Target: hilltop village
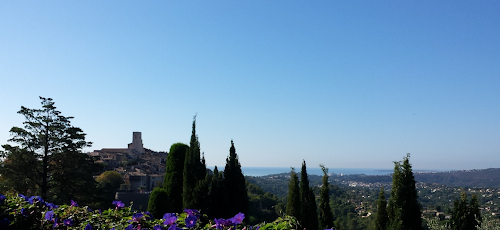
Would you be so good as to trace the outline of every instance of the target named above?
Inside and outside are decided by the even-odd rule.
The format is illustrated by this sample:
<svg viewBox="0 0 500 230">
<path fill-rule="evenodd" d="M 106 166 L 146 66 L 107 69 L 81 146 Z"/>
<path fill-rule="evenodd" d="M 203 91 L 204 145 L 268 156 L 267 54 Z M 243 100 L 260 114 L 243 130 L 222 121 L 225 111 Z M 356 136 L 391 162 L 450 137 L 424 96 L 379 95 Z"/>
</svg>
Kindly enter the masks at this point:
<svg viewBox="0 0 500 230">
<path fill-rule="evenodd" d="M 97 163 L 101 163 L 105 166 L 104 170 L 116 171 L 121 174 L 125 182 L 120 188 L 116 196 L 123 196 L 126 194 L 129 196 L 136 196 L 133 194 L 145 194 L 150 192 L 161 183 L 163 182 L 165 171 L 165 165 L 168 152 L 159 152 L 144 148 L 142 140 L 141 132 L 133 132 L 132 143 L 128 144 L 128 148 L 105 148 L 88 153 L 90 155 L 98 158 Z"/>
</svg>

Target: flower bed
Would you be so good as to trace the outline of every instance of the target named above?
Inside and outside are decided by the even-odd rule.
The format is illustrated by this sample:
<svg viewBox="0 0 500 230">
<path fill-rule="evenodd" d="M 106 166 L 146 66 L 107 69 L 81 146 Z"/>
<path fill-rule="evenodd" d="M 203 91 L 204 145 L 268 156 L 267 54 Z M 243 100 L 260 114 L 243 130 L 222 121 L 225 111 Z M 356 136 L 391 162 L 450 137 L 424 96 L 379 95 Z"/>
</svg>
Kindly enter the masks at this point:
<svg viewBox="0 0 500 230">
<path fill-rule="evenodd" d="M 97 230 L 108 230 L 112 229 L 119 230 L 123 229 L 128 230 L 134 230 L 145 229 L 158 230 L 162 229 L 167 230 L 196 229 L 232 230 L 241 229 L 247 230 L 286 229 L 296 229 L 298 224 L 295 218 L 288 216 L 284 216 L 271 223 L 264 223 L 254 226 L 245 226 L 244 221 L 245 215 L 241 213 L 236 214 L 233 218 L 227 219 L 218 219 L 210 220 L 204 215 L 200 214 L 198 210 L 187 209 L 182 213 L 178 214 L 174 213 L 165 213 L 162 219 L 154 219 L 149 212 L 132 212 L 132 205 L 127 207 L 120 201 L 113 201 L 115 208 L 106 210 L 92 210 L 87 207 L 79 207 L 76 201 L 71 201 L 71 205 L 56 205 L 52 203 L 46 202 L 39 196 L 27 197 L 21 194 L 11 195 L 0 195 L 0 229 L 74 229 Z"/>
</svg>

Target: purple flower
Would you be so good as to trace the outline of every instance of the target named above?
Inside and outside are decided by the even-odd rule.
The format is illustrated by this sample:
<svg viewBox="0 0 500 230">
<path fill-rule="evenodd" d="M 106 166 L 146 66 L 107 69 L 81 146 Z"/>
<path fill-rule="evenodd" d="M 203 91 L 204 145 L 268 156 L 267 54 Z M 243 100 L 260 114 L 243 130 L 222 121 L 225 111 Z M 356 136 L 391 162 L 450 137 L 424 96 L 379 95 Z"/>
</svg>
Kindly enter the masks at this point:
<svg viewBox="0 0 500 230">
<path fill-rule="evenodd" d="M 216 223 L 215 227 L 218 229 L 222 230 L 224 226 L 225 227 L 230 227 L 234 225 L 232 221 L 230 220 L 228 220 L 220 218 L 221 219 L 214 219 L 215 224 Z"/>
<path fill-rule="evenodd" d="M 58 219 L 56 217 L 54 220 L 53 228 L 55 229 L 59 224 L 57 223 Z"/>
<path fill-rule="evenodd" d="M 167 229 L 169 230 L 184 230 L 181 228 L 177 227 L 177 224 L 174 224 Z"/>
<path fill-rule="evenodd" d="M 72 200 L 71 201 L 71 206 L 78 207 L 78 206 L 77 202 L 76 202 Z"/>
<path fill-rule="evenodd" d="M 28 212 L 25 208 L 21 208 L 21 215 L 25 216 L 26 218 L 28 216 Z"/>
<path fill-rule="evenodd" d="M 160 225 L 155 225 L 153 229 L 154 230 L 165 230 L 165 228 L 164 228 Z"/>
<path fill-rule="evenodd" d="M 245 215 L 244 214 L 240 212 L 241 213 L 236 214 L 233 218 L 230 219 L 232 223 L 236 225 L 237 224 L 241 224 L 243 220 L 245 217 Z"/>
<path fill-rule="evenodd" d="M 132 221 L 134 221 L 139 222 L 140 220 L 144 215 L 141 213 L 137 213 L 132 216 Z"/>
<path fill-rule="evenodd" d="M 66 226 L 72 226 L 74 223 L 75 222 L 71 219 L 65 219 L 64 221 L 63 219 L 63 224 Z"/>
<path fill-rule="evenodd" d="M 86 225 L 84 230 L 93 230 L 92 225 L 91 227 L 90 223 L 86 223 L 88 224 Z"/>
<path fill-rule="evenodd" d="M 45 214 L 45 219 L 51 221 L 53 219 L 54 213 L 53 211 L 47 211 Z"/>
<path fill-rule="evenodd" d="M 189 215 L 198 215 L 199 213 L 199 211 L 194 209 L 184 209 L 184 212 L 188 214 Z"/>
<path fill-rule="evenodd" d="M 165 214 L 164 214 L 163 218 L 165 221 L 164 220 L 164 225 L 171 225 L 175 223 L 177 219 L 177 217 L 175 213 L 167 213 Z"/>
<path fill-rule="evenodd" d="M 224 219 L 220 218 L 221 219 L 214 219 L 215 225 L 216 228 L 220 230 L 224 229 L 223 228 L 223 225 Z"/>
<path fill-rule="evenodd" d="M 189 228 L 195 227 L 197 219 L 197 217 L 193 215 L 188 215 L 188 216 L 185 220 L 186 227 Z"/>
<path fill-rule="evenodd" d="M 4 195 L 0 195 L 0 204 L 3 204 L 6 198 L 6 196 Z"/>
<path fill-rule="evenodd" d="M 151 220 L 152 218 L 152 214 L 150 212 L 146 211 L 147 212 L 144 212 L 146 220 Z"/>
<path fill-rule="evenodd" d="M 30 200 L 25 196 L 22 194 L 18 194 L 18 196 L 22 198 L 26 201 Z"/>
<path fill-rule="evenodd" d="M 57 208 L 58 208 L 58 206 L 52 203 L 46 203 L 46 206 L 51 210 Z"/>
<path fill-rule="evenodd" d="M 37 201 L 44 203 L 42 202 L 44 202 L 42 198 L 39 196 L 31 196 L 28 200 L 29 203 L 32 204 L 33 204 Z"/>
<path fill-rule="evenodd" d="M 133 224 L 128 225 L 125 229 L 126 230 L 133 230 L 134 228 Z"/>
<path fill-rule="evenodd" d="M 122 202 L 117 200 L 116 201 L 112 201 L 114 202 L 111 204 L 116 205 L 117 210 L 118 208 L 122 208 L 126 205 Z"/>
</svg>

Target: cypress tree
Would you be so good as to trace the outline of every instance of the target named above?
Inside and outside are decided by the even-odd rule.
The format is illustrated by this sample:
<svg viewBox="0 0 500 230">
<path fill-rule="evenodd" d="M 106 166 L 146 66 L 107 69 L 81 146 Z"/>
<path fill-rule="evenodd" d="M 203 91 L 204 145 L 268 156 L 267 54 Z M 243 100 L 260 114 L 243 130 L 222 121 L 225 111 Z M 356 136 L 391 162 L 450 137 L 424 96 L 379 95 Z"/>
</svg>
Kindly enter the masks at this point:
<svg viewBox="0 0 500 230">
<path fill-rule="evenodd" d="M 317 207 L 315 202 L 314 195 L 312 191 L 309 186 L 309 182 L 307 172 L 305 160 L 304 159 L 301 170 L 300 187 L 299 186 L 300 194 L 300 201 L 301 205 L 300 218 L 300 223 L 303 228 L 310 229 L 317 229 L 318 225 L 317 211 Z"/>
<path fill-rule="evenodd" d="M 198 136 L 196 134 L 196 115 L 193 120 L 192 128 L 192 132 L 188 154 L 187 152 L 184 163 L 183 182 L 183 204 L 184 208 L 195 209 L 201 208 L 201 204 L 196 202 L 200 200 L 197 196 L 201 195 L 195 193 L 201 189 L 196 190 L 199 181 L 205 179 L 206 170 L 205 166 L 200 159 L 200 144 L 198 140 Z"/>
<path fill-rule="evenodd" d="M 246 181 L 243 174 L 241 170 L 241 166 L 238 160 L 233 140 L 231 140 L 231 144 L 229 157 L 226 160 L 226 165 L 224 171 L 224 181 L 226 188 L 226 202 L 228 202 L 225 209 L 225 213 L 224 218 L 231 217 L 240 212 L 246 213 L 248 209 L 248 198 L 246 186 Z"/>
<path fill-rule="evenodd" d="M 395 167 L 393 177 L 393 182 L 388 210 L 389 222 L 388 229 L 399 230 L 399 229 L 410 230 L 422 229 L 422 223 L 420 205 L 418 201 L 418 195 L 415 184 L 416 183 L 412 172 L 412 168 L 409 159 L 410 155 L 408 154 L 404 158 L 403 163 L 399 162 L 395 162 Z"/>
<path fill-rule="evenodd" d="M 460 200 L 454 200 L 454 206 L 450 223 L 451 230 L 469 230 L 476 229 L 481 226 L 482 219 L 480 214 L 478 202 L 476 194 L 472 196 L 469 202 L 468 201 L 467 196 L 465 192 L 462 192 Z"/>
<path fill-rule="evenodd" d="M 317 206 L 315 198 L 315 195 L 312 189 L 313 188 L 309 188 L 308 196 L 307 205 L 309 208 L 309 212 L 307 213 L 308 219 L 308 225 L 307 229 L 313 229 L 311 230 L 318 229 L 319 229 L 318 217 Z"/>
<path fill-rule="evenodd" d="M 217 166 L 215 166 L 210 184 L 209 191 L 209 203 L 208 207 L 207 214 L 211 219 L 214 218 L 220 218 L 223 214 L 225 207 L 224 208 L 225 196 L 224 182 L 223 180 L 222 173 L 218 171 L 218 170 Z"/>
<path fill-rule="evenodd" d="M 320 166 L 323 172 L 323 183 L 321 189 L 320 195 L 319 214 L 319 228 L 321 229 L 325 229 L 332 228 L 333 226 L 333 214 L 330 205 L 329 189 L 328 174 L 328 170 L 324 165 L 320 164 Z"/>
<path fill-rule="evenodd" d="M 299 180 L 294 168 L 292 166 L 290 174 L 290 180 L 288 188 L 289 188 L 288 193 L 287 199 L 286 214 L 292 216 L 297 217 L 295 218 L 300 219 L 300 207 L 301 209 L 300 199 Z"/>
<path fill-rule="evenodd" d="M 375 219 L 375 230 L 386 230 L 387 228 L 388 219 L 387 206 L 387 202 L 385 196 L 384 188 L 382 187 L 379 194 L 379 198 L 377 202 L 377 211 Z"/>
<path fill-rule="evenodd" d="M 170 151 L 167 157 L 164 181 L 163 186 L 166 190 L 171 203 L 174 210 L 170 211 L 173 212 L 179 213 L 182 211 L 183 203 L 182 205 L 183 184 L 184 161 L 189 148 L 186 144 L 180 143 L 176 143 L 171 146 Z"/>
<path fill-rule="evenodd" d="M 163 214 L 170 212 L 172 212 L 173 207 L 171 205 L 167 192 L 167 190 L 163 188 L 157 187 L 151 193 L 148 204 L 148 210 L 154 217 L 154 218 L 158 219 L 162 218 Z"/>
</svg>

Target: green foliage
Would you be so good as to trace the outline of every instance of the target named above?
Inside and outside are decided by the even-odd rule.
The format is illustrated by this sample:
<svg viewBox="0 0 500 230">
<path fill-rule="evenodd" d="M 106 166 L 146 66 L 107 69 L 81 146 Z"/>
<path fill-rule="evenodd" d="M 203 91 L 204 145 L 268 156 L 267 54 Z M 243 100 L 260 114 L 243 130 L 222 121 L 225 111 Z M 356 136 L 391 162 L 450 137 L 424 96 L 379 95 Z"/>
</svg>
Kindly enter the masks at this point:
<svg viewBox="0 0 500 230">
<path fill-rule="evenodd" d="M 181 212 L 183 206 L 182 202 L 183 188 L 183 182 L 184 162 L 189 148 L 186 144 L 180 143 L 176 143 L 171 146 L 170 151 L 167 157 L 166 164 L 165 175 L 164 180 L 163 187 L 167 190 L 168 196 L 173 207 L 175 212 Z"/>
<path fill-rule="evenodd" d="M 290 179 L 288 187 L 288 194 L 287 199 L 286 214 L 292 216 L 296 217 L 297 219 L 301 219 L 300 213 L 301 209 L 300 200 L 301 202 L 300 197 L 299 180 L 294 168 L 292 168 L 290 174 Z"/>
<path fill-rule="evenodd" d="M 95 197 L 99 194 L 94 193 L 98 184 L 92 175 L 102 170 L 101 166 L 94 163 L 94 159 L 90 156 L 86 154 L 78 152 L 67 152 L 65 153 L 53 153 L 50 168 L 52 173 L 48 184 L 50 189 L 48 194 L 51 201 L 58 203 L 66 203 L 72 200 L 78 200 L 82 203 L 89 204 L 94 201 Z"/>
<path fill-rule="evenodd" d="M 318 229 L 318 223 L 317 208 L 314 194 L 309 186 L 309 183 L 305 161 L 303 161 L 301 170 L 300 187 L 299 186 L 300 194 L 301 207 L 300 216 L 300 223 L 303 228 L 310 229 Z"/>
<path fill-rule="evenodd" d="M 25 148 L 21 148 L 17 146 L 4 145 L 5 152 L 0 152 L 2 157 L 6 158 L 1 162 L 0 173 L 0 192 L 15 191 L 25 192 L 32 191 L 38 191 L 39 187 L 38 182 L 41 181 L 40 175 L 36 170 L 40 170 L 41 164 L 36 153 L 29 151 Z"/>
<path fill-rule="evenodd" d="M 162 217 L 164 213 L 168 213 L 172 212 L 173 208 L 169 198 L 168 193 L 166 189 L 157 187 L 151 193 L 148 204 L 148 210 L 154 217 L 155 218 L 160 218 Z"/>
<path fill-rule="evenodd" d="M 207 212 L 208 216 L 212 218 L 218 217 L 222 215 L 225 207 L 222 205 L 224 201 L 225 195 L 224 181 L 222 175 L 218 170 L 217 166 L 215 166 L 212 177 L 210 181 L 208 201 Z"/>
<path fill-rule="evenodd" d="M 333 222 L 333 214 L 330 205 L 329 187 L 328 176 L 328 170 L 325 166 L 321 164 L 320 166 L 323 172 L 323 183 L 321 189 L 320 195 L 319 216 L 319 229 L 326 229 L 334 227 Z"/>
<path fill-rule="evenodd" d="M 277 212 L 275 208 L 279 202 L 276 196 L 268 192 L 264 192 L 261 188 L 256 185 L 251 183 L 247 183 L 247 188 L 249 199 L 249 209 L 248 213 L 249 217 L 247 223 L 253 225 L 262 222 L 271 222 L 279 217 Z"/>
<path fill-rule="evenodd" d="M 260 229 L 261 230 L 286 230 L 299 229 L 300 224 L 299 223 L 295 217 L 291 216 L 284 216 L 278 218 L 274 221 L 270 223 L 265 223 L 261 224 Z"/>
<path fill-rule="evenodd" d="M 105 184 L 109 184 L 112 188 L 117 189 L 121 188 L 120 187 L 120 185 L 124 183 L 124 181 L 122 177 L 118 172 L 114 171 L 106 171 L 96 177 L 96 181 L 100 184 L 102 185 Z"/>
<path fill-rule="evenodd" d="M 388 219 L 387 206 L 387 202 L 385 196 L 384 188 L 382 186 L 381 188 L 378 199 L 377 204 L 377 211 L 375 219 L 375 230 L 383 230 L 387 229 Z"/>
<path fill-rule="evenodd" d="M 111 207 L 111 204 L 115 197 L 115 193 L 121 186 L 124 182 L 123 178 L 118 172 L 114 171 L 105 171 L 96 178 L 97 184 L 98 182 L 97 189 L 96 200 L 89 205 L 89 206 L 101 208 L 107 208 Z"/>
<path fill-rule="evenodd" d="M 308 219 L 308 223 L 309 229 L 319 229 L 318 217 L 317 206 L 315 199 L 315 195 L 312 189 L 313 188 L 309 188 L 308 198 L 307 203 L 308 201 L 307 206 L 309 207 L 309 211 L 310 212 L 306 213 Z"/>
<path fill-rule="evenodd" d="M 225 213 L 222 214 L 223 217 L 229 217 L 239 212 L 247 212 L 248 208 L 248 198 L 246 185 L 246 181 L 243 174 L 241 170 L 241 166 L 238 159 L 234 145 L 234 143 L 231 139 L 231 144 L 229 156 L 226 160 L 226 163 L 224 171 L 224 180 L 226 191 L 226 196 L 224 200 L 226 202 L 225 209 Z"/>
<path fill-rule="evenodd" d="M 388 207 L 388 214 L 389 218 L 388 229 L 397 230 L 405 230 L 422 229 L 422 223 L 420 205 L 418 201 L 418 194 L 415 185 L 415 180 L 413 174 L 411 165 L 409 162 L 410 155 L 408 153 L 401 164 L 401 162 L 394 162 L 395 164 L 391 194 Z"/>
<path fill-rule="evenodd" d="M 85 142 L 85 133 L 79 128 L 72 126 L 70 121 L 74 117 L 65 117 L 57 110 L 51 98 L 40 97 L 42 109 L 30 109 L 22 106 L 19 112 L 25 119 L 23 128 L 13 127 L 10 131 L 12 138 L 8 140 L 18 146 L 5 145 L 1 146 L 6 150 L 1 152 L 1 156 L 4 160 L 0 172 L 2 176 L 1 181 L 4 186 L 12 186 L 13 190 L 25 193 L 29 191 L 41 194 L 44 199 L 48 198 L 66 202 L 70 199 L 77 198 L 88 201 L 95 192 L 96 182 L 91 176 L 101 170 L 95 163 L 93 158 L 81 153 L 82 148 L 91 146 L 91 142 Z"/>
<path fill-rule="evenodd" d="M 196 190 L 195 189 L 199 181 L 205 179 L 206 167 L 200 159 L 200 145 L 196 131 L 196 115 L 193 120 L 192 128 L 192 132 L 189 149 L 184 162 L 183 183 L 183 208 L 192 208 L 196 209 L 201 208 L 203 204 L 196 202 L 202 200 L 198 196 L 202 195 L 194 193 L 197 191 L 200 191 L 200 189 Z"/>
<path fill-rule="evenodd" d="M 460 200 L 454 200 L 454 206 L 450 223 L 451 230 L 469 230 L 476 229 L 481 226 L 481 220 L 482 222 L 481 214 L 479 208 L 477 197 L 474 193 L 471 198 L 470 201 L 468 201 L 466 192 L 462 192 Z"/>
</svg>

